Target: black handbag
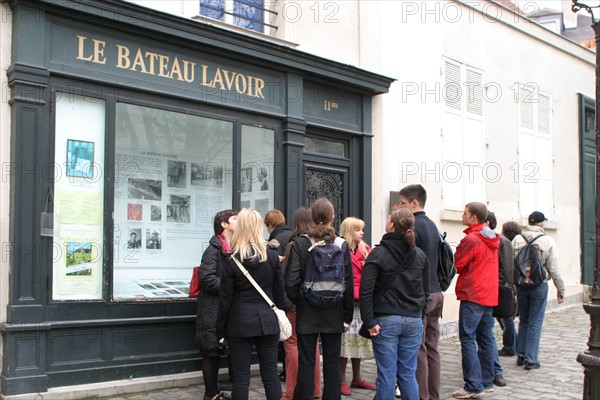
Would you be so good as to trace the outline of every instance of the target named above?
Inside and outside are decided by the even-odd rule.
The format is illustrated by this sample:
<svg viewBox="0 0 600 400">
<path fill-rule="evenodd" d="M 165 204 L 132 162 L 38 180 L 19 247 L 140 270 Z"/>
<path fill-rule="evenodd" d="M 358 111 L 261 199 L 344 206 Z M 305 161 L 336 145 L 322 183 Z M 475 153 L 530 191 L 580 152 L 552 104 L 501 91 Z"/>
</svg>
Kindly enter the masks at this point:
<svg viewBox="0 0 600 400">
<path fill-rule="evenodd" d="M 493 308 L 493 317 L 500 318 L 508 318 L 515 315 L 516 308 L 515 293 L 514 287 L 511 285 L 502 285 L 499 287 L 498 298 L 498 305 Z"/>
<path fill-rule="evenodd" d="M 380 290 L 377 297 L 373 299 L 373 306 L 380 301 L 380 300 L 396 278 L 398 274 L 403 268 L 406 261 L 412 252 L 416 251 L 414 245 L 409 251 L 400 265 L 395 272 L 392 278 L 388 279 L 384 285 Z M 367 339 L 371 339 L 371 336 L 369 332 L 367 327 L 365 326 L 364 321 L 359 330 L 358 334 L 362 337 Z M 387 246 L 382 244 L 384 248 Z"/>
</svg>

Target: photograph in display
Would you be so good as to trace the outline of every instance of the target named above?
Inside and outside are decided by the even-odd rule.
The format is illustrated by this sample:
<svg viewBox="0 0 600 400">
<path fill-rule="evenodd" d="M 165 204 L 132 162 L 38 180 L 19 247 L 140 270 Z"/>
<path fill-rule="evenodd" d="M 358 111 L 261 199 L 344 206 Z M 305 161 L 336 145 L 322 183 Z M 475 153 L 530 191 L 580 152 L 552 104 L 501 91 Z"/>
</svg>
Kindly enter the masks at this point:
<svg viewBox="0 0 600 400">
<path fill-rule="evenodd" d="M 214 163 L 191 163 L 191 186 L 201 186 L 222 187 L 223 183 L 223 167 L 218 165 Z"/>
<path fill-rule="evenodd" d="M 190 223 L 190 204 L 191 196 L 187 195 L 170 195 L 170 203 L 167 207 L 167 222 Z"/>
<path fill-rule="evenodd" d="M 66 242 L 66 276 L 92 276 L 92 272 L 94 264 L 92 261 L 92 242 Z"/>
<path fill-rule="evenodd" d="M 67 166 L 66 175 L 74 177 L 93 178 L 94 146 L 96 145 L 92 142 L 69 139 L 67 141 Z"/>
<path fill-rule="evenodd" d="M 137 249 L 141 248 L 141 240 L 142 236 L 141 232 L 141 228 L 136 228 L 132 229 L 129 229 L 129 238 L 127 244 L 127 248 L 130 249 Z"/>
<path fill-rule="evenodd" d="M 258 177 L 258 181 L 260 189 L 260 191 L 264 191 L 269 190 L 268 171 L 267 167 L 262 166 L 264 167 L 260 167 L 259 175 Z"/>
<path fill-rule="evenodd" d="M 178 161 L 168 160 L 167 186 L 173 188 L 186 188 L 186 163 Z"/>
<path fill-rule="evenodd" d="M 162 181 L 158 180 L 146 179 L 142 179 L 128 178 L 128 198 L 133 199 L 149 200 L 160 201 L 162 200 Z"/>
<path fill-rule="evenodd" d="M 153 229 L 147 228 L 146 231 L 146 249 L 156 250 L 160 250 L 161 248 L 161 231 L 160 229 L 152 228 Z"/>
<path fill-rule="evenodd" d="M 252 185 L 253 181 L 252 177 L 253 175 L 253 168 L 249 167 L 247 168 L 243 168 L 241 171 L 242 178 L 241 181 L 241 192 L 243 193 L 247 193 L 252 192 Z"/>
<path fill-rule="evenodd" d="M 128 220 L 137 221 L 141 221 L 143 218 L 143 208 L 142 204 L 128 204 Z"/>
<path fill-rule="evenodd" d="M 181 281 L 167 281 L 145 280 L 138 280 L 136 283 L 139 291 L 131 296 L 134 297 L 144 298 L 161 297 L 187 297 L 189 293 L 189 282 Z"/>
<path fill-rule="evenodd" d="M 162 219 L 162 210 L 160 206 L 152 205 L 151 206 L 151 221 L 155 222 L 157 221 L 161 221 Z"/>
</svg>

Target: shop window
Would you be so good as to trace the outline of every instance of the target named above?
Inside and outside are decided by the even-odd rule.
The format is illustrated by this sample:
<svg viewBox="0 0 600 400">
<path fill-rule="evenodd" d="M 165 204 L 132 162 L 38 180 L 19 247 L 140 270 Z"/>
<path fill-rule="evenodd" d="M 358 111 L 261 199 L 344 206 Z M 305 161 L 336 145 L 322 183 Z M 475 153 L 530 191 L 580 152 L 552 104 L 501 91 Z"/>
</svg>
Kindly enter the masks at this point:
<svg viewBox="0 0 600 400">
<path fill-rule="evenodd" d="M 53 300 L 89 300 L 102 299 L 103 265 L 103 252 L 104 178 L 103 174 L 104 156 L 106 103 L 102 100 L 58 92 L 56 99 L 55 153 L 54 215 L 53 236 L 53 285 L 52 296 Z"/>
<path fill-rule="evenodd" d="M 242 134 L 241 177 L 241 183 L 240 208 L 254 208 L 264 217 L 267 211 L 274 207 L 274 156 L 275 136 L 273 130 L 249 125 L 242 125 Z M 268 235 L 265 226 L 265 236 L 268 237 Z"/>
<path fill-rule="evenodd" d="M 220 210 L 232 208 L 233 190 L 233 148 L 234 126 L 232 122 L 122 103 L 116 105 L 114 210 L 113 299 L 128 299 L 177 298 L 186 297 L 193 266 L 198 265 L 202 254 L 213 234 L 213 217 Z"/>
<path fill-rule="evenodd" d="M 240 27 L 263 33 L 265 25 L 264 20 L 264 14 L 269 11 L 264 9 L 264 0 L 200 0 L 200 15 L 218 20 Z"/>
</svg>

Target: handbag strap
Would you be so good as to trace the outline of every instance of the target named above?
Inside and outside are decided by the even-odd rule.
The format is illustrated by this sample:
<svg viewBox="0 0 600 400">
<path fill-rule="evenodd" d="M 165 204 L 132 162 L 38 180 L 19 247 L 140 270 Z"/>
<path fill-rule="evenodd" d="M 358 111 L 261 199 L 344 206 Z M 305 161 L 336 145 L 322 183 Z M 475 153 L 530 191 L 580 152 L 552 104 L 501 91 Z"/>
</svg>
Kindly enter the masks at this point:
<svg viewBox="0 0 600 400">
<path fill-rule="evenodd" d="M 268 304 L 270 308 L 274 309 L 277 307 L 276 306 L 267 295 L 245 268 L 243 266 L 240 261 L 239 261 L 232 255 L 231 257 L 235 262 L 242 273 L 245 276 L 264 299 Z"/>
<path fill-rule="evenodd" d="M 404 267 L 409 257 L 415 250 L 415 246 L 412 247 L 402 261 L 400 265 L 396 270 L 393 276 L 389 279 L 386 282 L 382 288 L 379 292 L 377 298 L 373 298 L 373 305 L 379 302 L 385 293 L 389 288 L 395 280 L 399 273 Z M 382 243 L 382 246 L 387 249 L 386 245 Z"/>
</svg>

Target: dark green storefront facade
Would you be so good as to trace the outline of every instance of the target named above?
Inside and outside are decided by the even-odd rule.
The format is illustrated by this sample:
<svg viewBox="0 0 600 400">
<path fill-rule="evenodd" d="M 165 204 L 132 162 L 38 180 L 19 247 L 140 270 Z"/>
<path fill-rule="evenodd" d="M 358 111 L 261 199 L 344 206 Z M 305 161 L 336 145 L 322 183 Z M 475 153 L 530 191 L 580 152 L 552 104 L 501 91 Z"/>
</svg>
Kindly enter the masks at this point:
<svg viewBox="0 0 600 400">
<path fill-rule="evenodd" d="M 233 208 L 282 209 L 289 220 L 295 209 L 325 195 L 335 202 L 338 221 L 347 216 L 359 216 L 369 223 L 371 216 L 371 97 L 387 92 L 392 79 L 251 37 L 120 1 L 53 1 L 9 0 L 12 21 L 11 60 L 8 73 L 10 118 L 10 238 L 5 254 L 9 268 L 9 291 L 6 320 L 2 324 L 3 350 L 1 387 L 4 395 L 43 392 L 52 387 L 199 370 L 199 359 L 194 340 L 195 301 L 186 297 L 185 287 L 212 228 L 210 219 L 216 209 Z M 41 214 L 45 212 L 53 222 L 53 230 L 43 230 Z"/>
</svg>

